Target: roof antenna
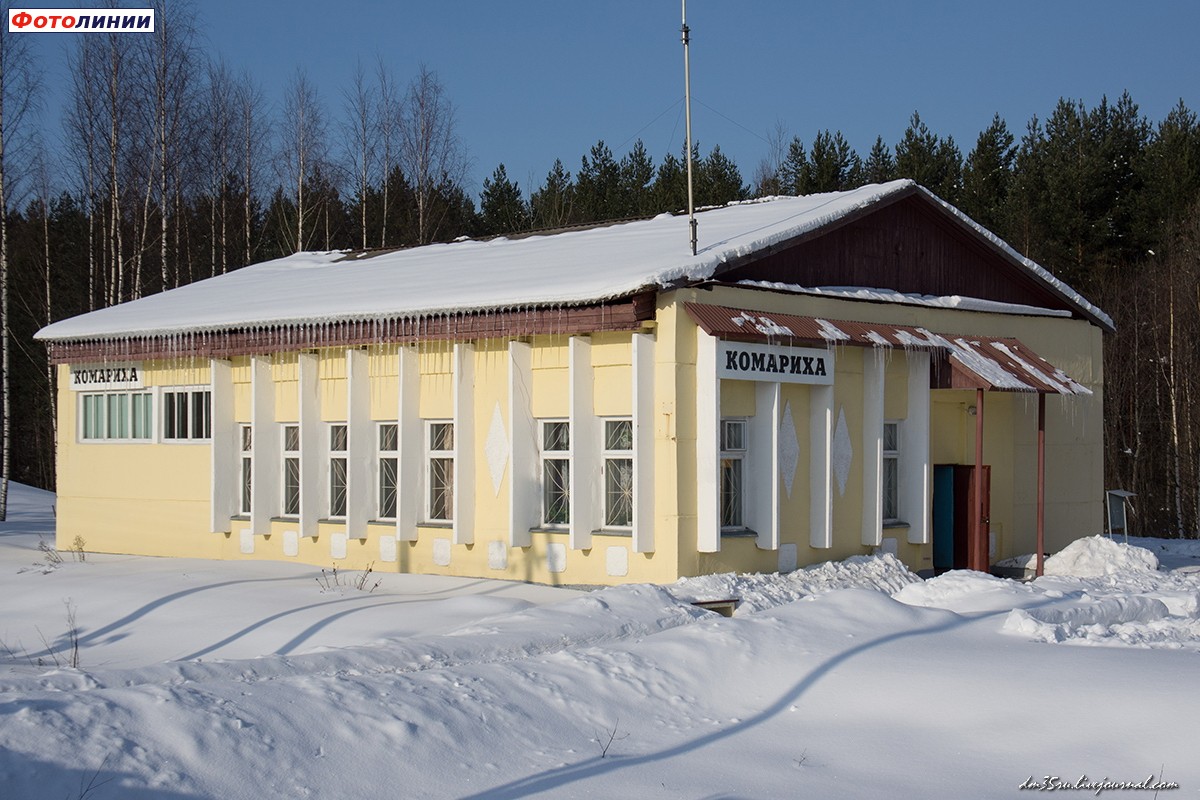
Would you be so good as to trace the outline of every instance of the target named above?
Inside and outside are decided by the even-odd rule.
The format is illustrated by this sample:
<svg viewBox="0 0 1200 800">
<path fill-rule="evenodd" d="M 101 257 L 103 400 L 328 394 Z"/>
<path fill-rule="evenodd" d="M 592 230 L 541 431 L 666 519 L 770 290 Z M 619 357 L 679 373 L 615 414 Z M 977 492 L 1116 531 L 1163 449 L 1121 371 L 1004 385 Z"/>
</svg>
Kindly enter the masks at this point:
<svg viewBox="0 0 1200 800">
<path fill-rule="evenodd" d="M 686 0 L 682 0 L 682 41 L 684 49 L 685 83 L 686 135 L 686 150 L 688 205 L 691 251 L 694 257 L 697 253 L 697 222 L 695 218 L 693 192 L 693 171 L 690 94 L 690 69 L 689 54 L 690 30 L 686 22 Z"/>
</svg>

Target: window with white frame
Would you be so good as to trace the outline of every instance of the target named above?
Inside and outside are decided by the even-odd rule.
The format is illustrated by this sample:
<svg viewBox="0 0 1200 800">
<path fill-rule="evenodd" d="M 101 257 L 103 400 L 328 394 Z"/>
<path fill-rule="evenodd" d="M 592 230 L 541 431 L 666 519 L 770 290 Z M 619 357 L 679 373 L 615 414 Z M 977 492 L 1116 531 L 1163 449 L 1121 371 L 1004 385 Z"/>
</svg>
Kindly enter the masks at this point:
<svg viewBox="0 0 1200 800">
<path fill-rule="evenodd" d="M 378 497 L 377 518 L 382 519 L 394 519 L 397 515 L 397 480 L 399 455 L 398 450 L 398 423 L 381 423 L 378 427 Z"/>
<path fill-rule="evenodd" d="M 199 441 L 211 438 L 211 390 L 201 388 L 164 390 L 162 394 L 163 438 L 167 441 Z"/>
<path fill-rule="evenodd" d="M 80 440 L 149 441 L 153 436 L 153 397 L 151 392 L 106 392 L 102 393 L 88 393 L 80 395 Z"/>
<path fill-rule="evenodd" d="M 454 442 L 454 422 L 429 421 L 427 426 L 428 493 L 427 518 L 431 521 L 439 521 L 448 522 L 453 520 L 455 463 Z"/>
<path fill-rule="evenodd" d="M 882 516 L 884 522 L 896 522 L 900 519 L 898 478 L 899 474 L 899 422 L 885 422 L 883 430 L 881 487 L 882 503 Z"/>
<path fill-rule="evenodd" d="M 248 424 L 242 424 L 239 429 L 240 443 L 240 467 L 241 471 L 240 492 L 240 504 L 239 509 L 241 514 L 251 514 L 252 486 L 252 427 Z"/>
<path fill-rule="evenodd" d="M 329 425 L 329 449 L 330 453 L 329 472 L 329 506 L 328 513 L 331 518 L 342 518 L 346 517 L 347 499 L 347 427 L 345 423 Z"/>
<path fill-rule="evenodd" d="M 737 529 L 744 528 L 745 463 L 747 448 L 747 422 L 743 419 L 722 419 L 720 425 L 720 495 L 721 525 L 723 529 Z"/>
<path fill-rule="evenodd" d="M 604 448 L 603 453 L 604 485 L 604 526 L 611 528 L 631 528 L 633 520 L 634 483 L 633 438 L 633 422 L 628 419 L 609 419 L 604 421 Z"/>
<path fill-rule="evenodd" d="M 282 513 L 286 516 L 298 516 L 300 511 L 300 494 L 301 490 L 300 479 L 300 438 L 298 425 L 289 424 L 283 426 L 282 446 L 283 450 L 283 480 Z"/>
<path fill-rule="evenodd" d="M 564 526 L 570 523 L 570 475 L 571 461 L 570 426 L 568 421 L 544 420 L 541 424 L 542 500 L 542 524 L 546 526 Z"/>
</svg>

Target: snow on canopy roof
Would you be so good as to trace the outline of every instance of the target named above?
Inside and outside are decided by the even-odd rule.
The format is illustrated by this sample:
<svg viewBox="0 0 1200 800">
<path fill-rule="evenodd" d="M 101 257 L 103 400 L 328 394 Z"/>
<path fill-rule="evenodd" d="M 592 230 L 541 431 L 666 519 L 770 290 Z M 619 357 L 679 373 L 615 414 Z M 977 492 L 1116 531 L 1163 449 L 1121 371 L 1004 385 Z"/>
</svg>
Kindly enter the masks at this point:
<svg viewBox="0 0 1200 800">
<path fill-rule="evenodd" d="M 916 189 L 942 202 L 907 179 L 841 192 L 740 202 L 702 213 L 699 230 L 701 246 L 696 256 L 689 255 L 687 218 L 665 214 L 649 219 L 545 235 L 459 242 L 355 256 L 342 252 L 306 252 L 258 264 L 161 293 L 57 322 L 39 331 L 36 339 L 58 341 L 163 336 L 183 333 L 346 321 L 417 318 L 452 313 L 594 303 L 628 296 L 639 291 L 712 278 L 724 264 L 829 225 L 849 215 Z M 1107 321 L 1107 316 L 1045 271 L 952 208 L 945 206 L 1086 313 Z"/>
</svg>

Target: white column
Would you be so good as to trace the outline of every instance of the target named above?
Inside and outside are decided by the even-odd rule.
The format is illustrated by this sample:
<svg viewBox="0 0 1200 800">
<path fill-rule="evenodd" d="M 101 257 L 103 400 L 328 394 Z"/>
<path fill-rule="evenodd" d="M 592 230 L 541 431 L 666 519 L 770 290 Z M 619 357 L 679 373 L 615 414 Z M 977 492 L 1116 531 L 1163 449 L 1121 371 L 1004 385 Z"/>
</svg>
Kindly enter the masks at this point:
<svg viewBox="0 0 1200 800">
<path fill-rule="evenodd" d="M 319 363 L 317 354 L 301 353 L 298 358 L 300 461 L 300 495 L 299 534 L 304 537 L 316 537 L 318 532 L 317 521 L 328 511 L 328 461 L 329 443 L 321 422 L 320 398 L 318 384 Z"/>
<path fill-rule="evenodd" d="M 721 548 L 720 528 L 719 443 L 720 411 L 720 380 L 717 376 L 717 339 L 697 329 L 696 398 L 697 421 L 696 436 L 697 547 L 700 552 L 719 552 Z"/>
<path fill-rule="evenodd" d="M 454 469 L 452 543 L 457 544 L 469 544 L 474 541 L 475 471 L 475 432 L 474 393 L 475 349 L 471 343 L 455 343 L 454 348 L 453 401 L 454 443 L 455 462 Z"/>
<path fill-rule="evenodd" d="M 399 362 L 398 369 L 399 381 L 397 419 L 397 459 L 396 536 L 400 541 L 415 541 L 417 537 L 417 524 L 421 514 L 424 483 L 422 475 L 424 454 L 423 430 L 419 409 L 419 355 L 415 348 L 402 346 L 398 355 Z"/>
<path fill-rule="evenodd" d="M 363 539 L 367 537 L 367 524 L 374 506 L 372 502 L 373 476 L 372 468 L 373 444 L 373 427 L 370 415 L 370 393 L 369 360 L 366 352 L 356 348 L 346 350 L 347 416 L 347 499 L 346 531 L 348 538 Z"/>
<path fill-rule="evenodd" d="M 251 413 L 252 443 L 251 532 L 256 535 L 265 535 L 271 533 L 271 518 L 279 511 L 280 503 L 282 457 L 279 426 L 275 419 L 275 402 L 271 363 L 268 357 L 254 356 L 251 361 L 252 379 L 252 404 Z"/>
<path fill-rule="evenodd" d="M 931 404 L 930 381 L 930 355 L 924 352 L 910 351 L 906 354 L 909 369 L 908 386 L 907 416 L 901 428 L 900 455 L 900 510 L 909 525 L 908 541 L 914 544 L 930 543 L 932 467 L 930 461 L 930 418 Z"/>
<path fill-rule="evenodd" d="M 587 549 L 591 547 L 591 531 L 601 522 L 603 514 L 603 481 L 601 449 L 602 432 L 594 414 L 593 381 L 590 339 L 574 336 L 569 339 L 568 361 L 569 367 L 569 418 L 572 459 L 570 474 L 570 510 L 569 541 L 571 549 Z"/>
<path fill-rule="evenodd" d="M 513 547 L 527 547 L 531 545 L 530 529 L 540 523 L 540 473 L 538 437 L 539 433 L 537 422 L 532 415 L 531 387 L 532 381 L 532 349 L 530 344 L 512 340 L 509 344 L 509 384 L 508 388 L 510 471 L 509 498 L 509 544 Z"/>
<path fill-rule="evenodd" d="M 238 512 L 240 464 L 240 445 L 238 428 L 234 421 L 234 409 L 232 367 L 227 359 L 210 359 L 211 421 L 211 496 L 210 507 L 212 532 L 231 532 L 231 517 Z"/>
<path fill-rule="evenodd" d="M 810 515 L 810 545 L 815 548 L 832 548 L 832 454 L 831 450 L 834 398 L 832 386 L 815 386 L 810 386 L 810 472 L 811 492 Z"/>
<path fill-rule="evenodd" d="M 883 519 L 882 504 L 882 458 L 884 429 L 885 353 L 881 348 L 872 348 L 863 352 L 864 366 L 863 469 L 863 516 L 862 545 L 877 546 L 881 544 Z"/>
<path fill-rule="evenodd" d="M 654 539 L 655 514 L 654 421 L 654 354 L 655 340 L 652 334 L 636 333 L 632 337 L 633 419 L 633 441 L 635 486 L 633 516 L 633 551 L 638 552 L 653 552 L 655 548 Z"/>
<path fill-rule="evenodd" d="M 758 533 L 757 546 L 762 549 L 778 550 L 780 537 L 780 488 L 779 447 L 782 399 L 780 382 L 763 382 L 755 383 L 756 401 L 756 414 L 748 423 L 747 462 L 744 466 L 748 471 L 744 478 L 744 485 L 748 490 L 745 498 L 744 513 L 747 526 Z"/>
</svg>

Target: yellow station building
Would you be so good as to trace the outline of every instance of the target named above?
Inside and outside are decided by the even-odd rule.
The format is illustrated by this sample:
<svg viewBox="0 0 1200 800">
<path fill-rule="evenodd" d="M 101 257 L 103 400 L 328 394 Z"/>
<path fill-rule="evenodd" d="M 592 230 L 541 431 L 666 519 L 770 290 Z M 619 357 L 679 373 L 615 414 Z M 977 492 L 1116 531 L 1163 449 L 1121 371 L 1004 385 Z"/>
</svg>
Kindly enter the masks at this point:
<svg viewBox="0 0 1200 800">
<path fill-rule="evenodd" d="M 1077 293 L 918 185 L 899 181 L 840 193 L 739 203 L 699 214 L 699 249 L 691 255 L 687 217 L 672 216 L 555 233 L 369 253 L 302 253 L 64 321 L 41 330 L 59 374 L 57 535 L 62 548 L 80 535 L 92 551 L 209 558 L 297 560 L 315 565 L 577 584 L 665 581 L 710 572 L 782 570 L 857 554 L 894 552 L 914 570 L 977 567 L 1035 549 L 1041 451 L 1044 455 L 1045 529 L 1048 550 L 1102 528 L 1102 344 L 1112 320 Z"/>
</svg>

